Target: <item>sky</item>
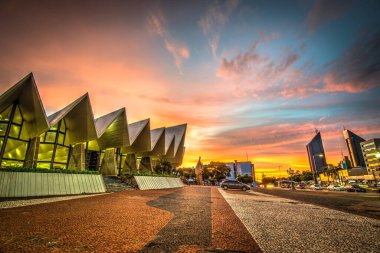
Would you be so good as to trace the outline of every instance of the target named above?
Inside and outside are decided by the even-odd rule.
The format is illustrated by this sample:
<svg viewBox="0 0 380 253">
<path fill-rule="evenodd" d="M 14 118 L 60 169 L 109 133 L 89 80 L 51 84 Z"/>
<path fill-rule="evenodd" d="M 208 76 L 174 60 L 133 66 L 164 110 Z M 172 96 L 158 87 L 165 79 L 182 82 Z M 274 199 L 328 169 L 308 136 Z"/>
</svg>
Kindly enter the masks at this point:
<svg viewBox="0 0 380 253">
<path fill-rule="evenodd" d="M 203 163 L 211 161 L 253 161 L 257 172 L 276 176 L 290 168 L 301 170 L 310 170 L 305 147 L 318 129 L 321 133 L 328 163 L 335 164 L 348 153 L 342 134 L 343 126 L 366 139 L 380 137 L 380 1 L 359 1 L 303 0 L 295 1 L 29 1 L 0 1 L 0 92 L 3 92 L 32 71 L 48 116 L 85 93 L 89 93 L 94 113 L 97 117 L 126 106 L 129 124 L 146 118 L 151 118 L 151 128 L 187 123 L 186 150 L 183 166 L 193 167 L 201 155 Z"/>
</svg>

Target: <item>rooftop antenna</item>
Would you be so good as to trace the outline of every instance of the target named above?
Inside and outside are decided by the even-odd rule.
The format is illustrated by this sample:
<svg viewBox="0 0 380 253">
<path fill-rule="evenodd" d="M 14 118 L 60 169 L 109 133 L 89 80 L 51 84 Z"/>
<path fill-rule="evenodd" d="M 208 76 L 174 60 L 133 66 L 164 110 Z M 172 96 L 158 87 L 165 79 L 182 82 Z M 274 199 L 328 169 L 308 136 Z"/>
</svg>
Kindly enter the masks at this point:
<svg viewBox="0 0 380 253">
<path fill-rule="evenodd" d="M 246 150 L 246 157 L 247 161 L 249 161 L 248 158 L 248 154 Z"/>
</svg>

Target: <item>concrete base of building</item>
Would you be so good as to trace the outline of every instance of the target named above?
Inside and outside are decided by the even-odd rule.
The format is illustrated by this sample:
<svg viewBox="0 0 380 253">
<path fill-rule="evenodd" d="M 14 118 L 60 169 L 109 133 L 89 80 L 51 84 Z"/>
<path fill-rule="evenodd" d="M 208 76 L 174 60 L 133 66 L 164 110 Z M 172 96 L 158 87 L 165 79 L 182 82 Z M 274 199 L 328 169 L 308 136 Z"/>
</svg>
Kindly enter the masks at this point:
<svg viewBox="0 0 380 253">
<path fill-rule="evenodd" d="M 106 192 L 106 187 L 102 175 L 78 174 L 43 173 L 23 172 L 0 172 L 0 197 L 23 197 L 46 196 L 71 195 L 95 193 L 102 193 Z"/>
<path fill-rule="evenodd" d="M 135 179 L 139 189 L 142 190 L 160 189 L 175 188 L 183 187 L 184 185 L 180 179 L 181 178 L 165 177 L 144 176 L 134 176 Z"/>
</svg>

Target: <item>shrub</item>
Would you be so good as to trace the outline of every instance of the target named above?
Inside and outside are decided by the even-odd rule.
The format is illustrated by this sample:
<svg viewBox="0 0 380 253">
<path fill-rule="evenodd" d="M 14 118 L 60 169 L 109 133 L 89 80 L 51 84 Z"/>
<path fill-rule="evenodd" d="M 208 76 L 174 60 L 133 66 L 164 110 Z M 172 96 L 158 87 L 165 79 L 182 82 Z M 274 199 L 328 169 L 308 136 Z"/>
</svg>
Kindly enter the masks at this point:
<svg viewBox="0 0 380 253">
<path fill-rule="evenodd" d="M 97 171 L 92 171 L 86 170 L 82 171 L 78 170 L 74 170 L 56 169 L 36 168 L 30 168 L 12 167 L 3 167 L 5 168 L 0 168 L 0 171 L 11 172 L 26 172 L 45 173 L 54 173 L 73 174 L 99 174 L 99 172 Z"/>
</svg>

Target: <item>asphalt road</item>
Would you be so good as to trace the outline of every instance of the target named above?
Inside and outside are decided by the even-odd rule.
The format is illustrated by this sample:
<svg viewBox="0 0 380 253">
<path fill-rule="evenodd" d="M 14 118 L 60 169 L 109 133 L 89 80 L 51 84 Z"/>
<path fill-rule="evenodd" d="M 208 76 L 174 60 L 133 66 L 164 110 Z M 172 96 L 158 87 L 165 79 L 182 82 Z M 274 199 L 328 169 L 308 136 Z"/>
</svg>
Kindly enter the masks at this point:
<svg viewBox="0 0 380 253">
<path fill-rule="evenodd" d="M 380 219 L 380 194 L 376 193 L 367 193 L 345 192 L 320 191 L 302 190 L 296 190 L 273 188 L 253 188 L 253 191 L 258 192 L 264 193 L 308 203 L 330 208 L 367 217 L 378 219 Z"/>
</svg>

